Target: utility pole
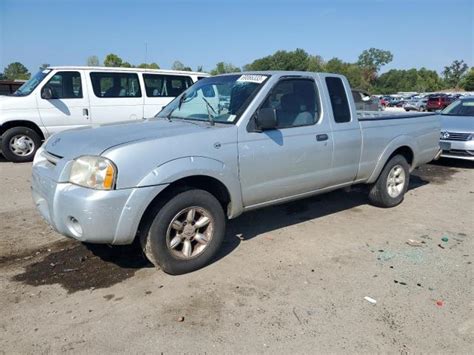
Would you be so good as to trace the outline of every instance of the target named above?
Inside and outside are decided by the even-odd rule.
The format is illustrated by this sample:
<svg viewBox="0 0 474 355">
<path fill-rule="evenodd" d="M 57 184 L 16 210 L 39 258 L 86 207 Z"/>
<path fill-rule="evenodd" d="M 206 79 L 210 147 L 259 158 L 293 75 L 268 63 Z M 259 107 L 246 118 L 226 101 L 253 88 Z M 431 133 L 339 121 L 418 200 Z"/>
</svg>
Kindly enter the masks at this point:
<svg viewBox="0 0 474 355">
<path fill-rule="evenodd" d="M 145 63 L 147 67 L 148 65 L 147 61 L 147 57 L 148 47 L 147 42 L 145 42 L 145 59 L 144 63 Z"/>
</svg>

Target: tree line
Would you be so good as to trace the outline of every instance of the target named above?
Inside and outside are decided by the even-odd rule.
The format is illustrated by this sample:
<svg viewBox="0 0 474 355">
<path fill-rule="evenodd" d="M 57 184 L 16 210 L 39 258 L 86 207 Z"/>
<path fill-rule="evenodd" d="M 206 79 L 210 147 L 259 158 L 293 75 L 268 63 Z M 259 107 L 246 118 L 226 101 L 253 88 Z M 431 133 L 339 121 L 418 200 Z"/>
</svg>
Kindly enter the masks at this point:
<svg viewBox="0 0 474 355">
<path fill-rule="evenodd" d="M 284 70 L 298 71 L 327 72 L 345 75 L 348 79 L 352 87 L 362 89 L 371 93 L 388 94 L 407 91 L 430 92 L 446 89 L 463 89 L 467 91 L 474 91 L 474 67 L 469 68 L 463 60 L 456 60 L 444 67 L 440 75 L 434 70 L 424 68 L 418 69 L 392 69 L 384 73 L 380 74 L 381 67 L 393 61 L 393 55 L 390 51 L 374 48 L 370 48 L 362 52 L 354 63 L 344 61 L 336 57 L 325 61 L 320 55 L 311 55 L 301 48 L 293 51 L 279 50 L 272 54 L 255 60 L 241 68 L 226 62 L 218 62 L 215 67 L 208 72 L 213 75 L 235 72 L 249 71 Z M 122 67 L 131 67 L 155 69 L 160 69 L 159 65 L 155 62 L 134 65 L 124 60 L 115 54 L 111 53 L 106 56 L 101 64 L 98 57 L 94 55 L 87 58 L 86 65 L 91 66 Z M 26 67 L 17 61 L 8 65 L 0 75 L 0 79 L 21 80 L 29 79 L 31 75 Z M 173 64 L 171 70 L 192 71 L 191 67 L 184 64 L 177 59 Z M 202 64 L 195 69 L 199 72 L 204 71 Z M 49 64 L 40 65 L 40 70 L 47 68 Z"/>
</svg>

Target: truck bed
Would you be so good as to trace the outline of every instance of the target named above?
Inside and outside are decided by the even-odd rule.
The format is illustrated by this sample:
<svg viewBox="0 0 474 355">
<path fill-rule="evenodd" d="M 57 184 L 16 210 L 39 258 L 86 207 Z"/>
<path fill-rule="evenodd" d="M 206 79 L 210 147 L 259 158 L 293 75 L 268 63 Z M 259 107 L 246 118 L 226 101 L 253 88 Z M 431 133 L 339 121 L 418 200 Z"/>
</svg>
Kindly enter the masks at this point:
<svg viewBox="0 0 474 355">
<path fill-rule="evenodd" d="M 368 180 L 370 183 L 374 178 L 374 173 L 378 173 L 377 167 L 381 158 L 386 159 L 380 149 L 384 147 L 385 151 L 390 150 L 392 145 L 395 146 L 402 140 L 409 143 L 406 144 L 412 151 L 417 153 L 412 162 L 412 167 L 431 161 L 436 154 L 439 147 L 433 143 L 439 141 L 440 115 L 433 113 L 402 113 L 358 111 L 357 114 L 362 134 L 361 161 L 358 179 Z"/>
</svg>

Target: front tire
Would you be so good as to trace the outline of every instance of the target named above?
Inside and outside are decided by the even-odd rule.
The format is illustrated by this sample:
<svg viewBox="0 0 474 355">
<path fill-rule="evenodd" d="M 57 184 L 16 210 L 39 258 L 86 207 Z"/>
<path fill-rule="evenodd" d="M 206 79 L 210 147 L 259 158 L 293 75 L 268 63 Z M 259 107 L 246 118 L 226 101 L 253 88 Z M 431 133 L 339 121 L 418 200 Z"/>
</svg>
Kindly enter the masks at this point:
<svg viewBox="0 0 474 355">
<path fill-rule="evenodd" d="M 41 144 L 41 138 L 35 131 L 27 127 L 14 127 L 5 131 L 2 137 L 1 149 L 2 153 L 6 159 L 12 162 L 25 162 L 32 161 L 37 150 Z"/>
<path fill-rule="evenodd" d="M 211 194 L 203 190 L 193 189 L 179 193 L 162 205 L 154 217 L 149 230 L 144 233 L 141 239 L 141 243 L 144 254 L 154 265 L 162 268 L 166 273 L 176 275 L 191 272 L 206 266 L 215 256 L 221 245 L 225 235 L 226 218 L 222 207 L 218 200 Z"/>
<path fill-rule="evenodd" d="M 406 159 L 401 155 L 394 155 L 387 163 L 380 174 L 376 182 L 371 187 L 369 193 L 369 199 L 372 204 L 379 207 L 387 208 L 396 206 L 402 202 L 409 183 L 409 165 Z"/>
</svg>

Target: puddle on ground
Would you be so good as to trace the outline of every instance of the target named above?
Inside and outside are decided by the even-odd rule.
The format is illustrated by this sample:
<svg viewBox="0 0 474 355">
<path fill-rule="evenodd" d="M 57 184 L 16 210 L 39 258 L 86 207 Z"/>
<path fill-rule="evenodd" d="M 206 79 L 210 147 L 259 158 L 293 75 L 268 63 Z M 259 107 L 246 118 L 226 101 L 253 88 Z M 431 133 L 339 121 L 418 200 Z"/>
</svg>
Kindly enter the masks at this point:
<svg viewBox="0 0 474 355">
<path fill-rule="evenodd" d="M 95 245 L 74 243 L 65 248 L 48 253 L 41 261 L 31 263 L 26 266 L 24 272 L 14 276 L 11 280 L 34 286 L 58 284 L 65 288 L 70 294 L 81 290 L 103 288 L 109 287 L 133 276 L 138 269 L 153 266 L 146 260 L 138 249 L 131 246 L 119 246 Z"/>
<path fill-rule="evenodd" d="M 461 168 L 469 168 L 469 162 L 463 164 L 465 165 L 455 164 L 449 161 L 449 164 L 443 160 L 439 161 L 428 164 L 422 165 L 422 166 L 414 170 L 411 175 L 411 183 L 416 184 L 422 185 L 426 183 L 431 183 L 435 184 L 440 185 L 444 184 L 452 179 L 455 174 L 461 171 L 460 167 Z"/>
</svg>

